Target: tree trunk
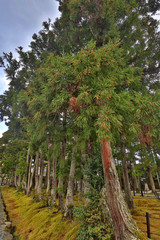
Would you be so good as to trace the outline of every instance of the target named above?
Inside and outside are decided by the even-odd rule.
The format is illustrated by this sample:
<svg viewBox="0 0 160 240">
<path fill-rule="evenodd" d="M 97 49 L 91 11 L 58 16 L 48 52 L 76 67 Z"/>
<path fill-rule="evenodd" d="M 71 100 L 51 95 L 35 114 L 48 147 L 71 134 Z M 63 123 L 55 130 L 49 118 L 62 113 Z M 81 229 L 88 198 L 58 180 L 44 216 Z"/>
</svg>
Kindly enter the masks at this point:
<svg viewBox="0 0 160 240">
<path fill-rule="evenodd" d="M 155 192 L 156 191 L 154 182 L 152 174 L 151 167 L 148 167 L 149 178 L 150 182 L 151 189 L 154 194 Z"/>
<path fill-rule="evenodd" d="M 115 167 L 114 160 L 113 160 L 111 147 L 109 142 L 105 141 L 101 144 L 101 150 L 102 158 L 104 173 L 107 198 L 108 205 L 112 219 L 114 227 L 115 232 L 116 240 L 136 240 L 140 239 L 137 236 L 139 232 L 139 231 L 134 221 L 131 216 L 124 200 L 122 192 L 120 188 L 120 185 L 117 172 Z"/>
<path fill-rule="evenodd" d="M 16 188 L 16 190 L 18 190 L 17 179 L 17 164 L 14 172 L 14 185 Z"/>
<path fill-rule="evenodd" d="M 36 192 L 37 192 L 38 184 L 38 179 L 39 179 L 38 175 L 39 163 L 39 151 L 36 152 L 35 166 L 35 189 L 34 187 L 35 191 Z"/>
<path fill-rule="evenodd" d="M 30 193 L 30 183 L 31 173 L 32 161 L 32 157 L 31 155 L 28 169 L 28 175 L 26 189 L 26 193 L 28 197 Z"/>
<path fill-rule="evenodd" d="M 56 172 L 57 158 L 58 157 L 54 156 L 53 161 L 52 177 L 52 181 L 51 192 L 51 206 L 55 205 L 56 203 L 56 186 L 57 188 L 56 183 Z"/>
<path fill-rule="evenodd" d="M 138 184 L 135 170 L 134 164 L 131 165 L 133 172 L 133 181 L 134 187 L 137 192 L 138 189 Z"/>
<path fill-rule="evenodd" d="M 31 190 L 33 183 L 33 179 L 35 171 L 35 165 L 34 163 L 34 167 L 33 167 L 30 179 L 30 183 L 29 187 Z"/>
<path fill-rule="evenodd" d="M 77 184 L 78 188 L 77 191 L 78 189 L 78 201 L 81 202 L 82 202 L 83 197 L 82 186 L 82 179 L 81 179 L 80 180 L 79 179 Z"/>
<path fill-rule="evenodd" d="M 63 161 L 65 161 L 65 153 L 66 143 L 66 139 L 64 139 L 62 143 L 62 148 L 60 162 L 59 161 L 60 167 L 60 173 L 61 175 L 59 176 L 58 187 L 58 196 L 59 202 L 58 209 L 59 211 L 64 209 L 64 192 L 63 179 L 62 172 L 63 174 L 63 169 L 62 164 L 63 166 Z"/>
<path fill-rule="evenodd" d="M 122 162 L 123 178 L 124 185 L 125 195 L 126 201 L 129 208 L 130 209 L 135 208 L 135 205 L 134 204 L 132 195 L 130 187 L 128 172 L 127 165 L 126 157 L 125 146 L 123 139 L 121 139 L 121 143 L 122 159 L 123 157 Z"/>
<path fill-rule="evenodd" d="M 88 177 L 89 178 L 87 174 L 86 173 L 86 163 L 87 165 L 86 160 L 86 154 L 84 149 L 82 152 L 82 164 L 84 165 L 83 170 L 83 190 L 85 198 L 85 205 L 87 206 L 89 202 L 89 199 L 88 194 L 90 191 L 90 185 L 88 181 Z"/>
<path fill-rule="evenodd" d="M 19 188 L 21 185 L 21 174 L 19 174 L 17 184 Z"/>
<path fill-rule="evenodd" d="M 27 152 L 27 156 L 26 163 L 27 164 L 25 174 L 23 178 L 23 182 L 24 188 L 23 192 L 26 194 L 27 185 L 28 177 L 28 167 L 30 155 L 30 147 L 29 147 Z"/>
<path fill-rule="evenodd" d="M 63 184 L 63 180 L 62 176 L 59 177 L 58 186 L 58 196 L 59 202 L 58 209 L 59 211 L 64 209 L 64 199 Z"/>
<path fill-rule="evenodd" d="M 74 145 L 72 151 L 72 157 L 70 169 L 68 185 L 67 190 L 66 199 L 65 212 L 64 216 L 71 218 L 73 217 L 73 211 L 74 203 L 73 199 L 74 185 L 75 169 L 76 166 L 75 155 L 77 151 L 77 137 L 75 134 L 74 139 Z"/>
<path fill-rule="evenodd" d="M 152 149 L 153 158 L 154 160 L 154 162 L 157 166 L 157 155 L 154 149 Z M 160 180 L 159 175 L 157 170 L 156 169 L 156 174 L 159 188 L 160 190 Z"/>
<path fill-rule="evenodd" d="M 158 171 L 156 169 L 156 173 L 158 184 L 160 190 L 160 181 L 159 178 L 160 180 L 159 176 Z"/>
<path fill-rule="evenodd" d="M 44 158 L 42 152 L 40 155 L 40 170 L 38 183 L 37 192 L 39 194 L 38 198 L 40 201 L 42 197 L 41 192 L 42 194 L 42 185 L 43 181 L 44 167 Z"/>
<path fill-rule="evenodd" d="M 30 194 L 31 189 L 33 184 L 33 179 L 35 171 L 35 162 L 34 160 L 34 165 L 32 170 L 32 155 L 31 157 L 29 167 L 28 173 L 29 171 L 28 176 L 28 180 L 26 192 L 27 196 L 31 195 Z"/>
<path fill-rule="evenodd" d="M 51 168 L 51 164 L 50 155 L 48 159 L 47 172 L 47 187 L 46 191 L 47 197 L 47 201 L 48 207 L 50 205 L 49 198 L 50 184 L 50 176 Z"/>
</svg>

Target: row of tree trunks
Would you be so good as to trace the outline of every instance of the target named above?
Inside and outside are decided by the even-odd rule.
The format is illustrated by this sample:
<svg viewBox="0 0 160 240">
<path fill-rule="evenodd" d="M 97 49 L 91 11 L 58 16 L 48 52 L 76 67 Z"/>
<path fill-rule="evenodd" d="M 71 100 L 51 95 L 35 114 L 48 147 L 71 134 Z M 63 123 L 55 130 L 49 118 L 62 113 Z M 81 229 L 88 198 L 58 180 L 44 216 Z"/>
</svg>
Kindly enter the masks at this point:
<svg viewBox="0 0 160 240">
<path fill-rule="evenodd" d="M 110 212 L 113 222 L 115 231 L 116 239 L 119 240 L 127 240 L 129 239 L 134 240 L 138 239 L 134 233 L 139 231 L 129 212 L 125 202 L 123 196 L 120 186 L 119 181 L 114 162 L 112 155 L 111 147 L 109 142 L 104 141 L 101 145 L 101 152 L 104 172 L 107 200 Z M 72 216 L 74 203 L 73 202 L 74 180 L 75 176 L 77 144 L 77 137 L 75 134 L 74 141 L 72 151 L 72 157 L 69 176 L 66 198 L 66 204 L 64 209 L 64 190 L 63 192 L 64 185 L 62 172 L 59 176 L 58 186 L 59 210 L 65 210 L 65 216 L 71 218 Z M 42 187 L 44 171 L 44 156 L 41 151 L 39 159 L 39 151 L 36 152 L 36 157 L 34 162 L 34 166 L 32 168 L 32 156 L 30 156 L 30 149 L 27 153 L 27 158 L 26 162 L 28 163 L 27 172 L 27 176 L 26 193 L 28 196 L 33 185 L 33 177 L 35 177 L 35 191 L 38 195 L 39 200 L 41 200 Z M 47 171 L 47 187 L 46 192 L 48 195 L 48 203 L 53 206 L 56 202 L 56 196 L 57 180 L 56 175 L 57 161 L 57 157 L 54 155 L 52 165 L 50 157 L 48 158 Z M 125 190 L 126 198 L 128 204 L 130 208 L 133 208 L 134 206 L 133 200 L 131 194 L 128 174 L 125 147 L 123 140 L 121 143 L 121 149 L 123 156 L 123 173 Z M 85 171 L 85 166 L 83 172 L 83 193 L 86 194 L 89 192 L 90 188 L 88 181 L 88 177 Z M 64 164 L 65 158 L 65 140 L 62 143 L 61 160 Z M 79 199 L 81 202 L 82 198 L 82 180 L 79 180 L 78 187 L 80 196 Z M 86 163 L 86 154 L 84 150 L 82 153 L 82 163 Z M 51 186 L 51 202 L 49 202 L 49 198 L 50 184 Z M 15 171 L 15 185 L 18 186 L 16 173 Z M 63 171 L 63 166 L 61 169 L 61 162 L 59 162 L 59 169 Z M 86 205 L 88 204 L 89 200 L 86 196 Z M 52 186 L 51 183 L 51 176 L 52 178 Z M 51 174 L 51 168 L 52 170 L 52 177 Z M 151 174 L 151 168 L 150 170 L 150 176 Z"/>
</svg>

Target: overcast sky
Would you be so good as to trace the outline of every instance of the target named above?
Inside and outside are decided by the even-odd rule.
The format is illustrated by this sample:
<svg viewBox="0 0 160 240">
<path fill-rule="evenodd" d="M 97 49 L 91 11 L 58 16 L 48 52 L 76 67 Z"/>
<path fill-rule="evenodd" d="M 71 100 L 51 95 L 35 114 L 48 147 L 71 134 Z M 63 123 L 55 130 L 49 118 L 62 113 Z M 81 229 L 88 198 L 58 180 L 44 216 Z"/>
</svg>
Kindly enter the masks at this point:
<svg viewBox="0 0 160 240">
<path fill-rule="evenodd" d="M 55 18 L 60 16 L 58 9 L 58 2 L 55 0 L 0 0 L 0 56 L 2 56 L 3 52 L 14 52 L 16 47 L 20 46 L 24 47 L 24 51 L 28 49 L 28 46 L 32 39 L 32 34 L 37 33 L 42 29 L 42 22 L 48 20 L 49 17 L 54 23 Z M 0 95 L 7 89 L 7 81 L 5 77 L 2 69 L 0 67 Z M 0 123 L 0 138 L 3 131 L 8 130 L 4 123 Z"/>
</svg>

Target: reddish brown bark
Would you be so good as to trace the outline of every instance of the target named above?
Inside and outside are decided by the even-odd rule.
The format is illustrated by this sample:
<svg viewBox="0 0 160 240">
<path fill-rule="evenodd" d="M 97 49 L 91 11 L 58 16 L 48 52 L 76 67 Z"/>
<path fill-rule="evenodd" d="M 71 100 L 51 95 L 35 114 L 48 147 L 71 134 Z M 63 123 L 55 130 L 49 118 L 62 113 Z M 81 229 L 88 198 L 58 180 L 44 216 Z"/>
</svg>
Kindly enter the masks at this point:
<svg viewBox="0 0 160 240">
<path fill-rule="evenodd" d="M 137 227 L 131 216 L 124 200 L 123 195 L 121 190 L 117 172 L 115 167 L 114 160 L 113 160 L 111 147 L 109 142 L 105 141 L 101 144 L 101 151 L 105 178 L 106 192 L 108 205 L 112 219 L 115 231 L 115 235 L 117 240 L 133 240 L 133 239 L 137 240 L 139 238 L 135 235 L 138 231 Z"/>
</svg>

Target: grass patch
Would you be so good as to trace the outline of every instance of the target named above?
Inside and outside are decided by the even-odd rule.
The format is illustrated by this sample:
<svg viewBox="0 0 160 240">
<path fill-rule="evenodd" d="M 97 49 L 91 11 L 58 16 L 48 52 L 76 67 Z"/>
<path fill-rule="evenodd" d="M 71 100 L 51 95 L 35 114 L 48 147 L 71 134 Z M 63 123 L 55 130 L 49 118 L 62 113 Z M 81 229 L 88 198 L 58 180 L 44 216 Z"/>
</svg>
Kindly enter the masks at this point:
<svg viewBox="0 0 160 240">
<path fill-rule="evenodd" d="M 134 198 L 134 202 L 136 206 L 136 208 L 132 210 L 131 211 L 132 216 L 136 222 L 140 230 L 147 236 L 146 213 L 147 212 L 149 212 L 150 217 L 151 235 L 152 239 L 157 240 L 159 240 L 160 238 L 160 200 L 159 200 L 154 197 L 143 197 L 137 196 L 135 197 Z"/>
<path fill-rule="evenodd" d="M 2 192 L 10 219 L 12 222 L 12 226 L 16 227 L 15 236 L 18 236 L 18 240 L 76 240 L 78 232 L 80 228 L 79 224 L 76 220 L 72 221 L 65 219 L 61 213 L 55 208 L 44 207 L 44 202 L 35 202 L 32 197 L 28 197 L 22 193 L 17 191 L 13 188 L 6 187 L 2 188 Z M 135 196 L 134 200 L 136 207 L 135 209 L 131 210 L 131 213 L 138 226 L 145 236 L 147 236 L 146 217 L 146 212 L 149 212 L 150 216 L 151 232 L 151 237 L 156 240 L 160 239 L 160 201 L 155 198 L 149 197 L 143 197 Z M 142 235 L 139 239 L 147 239 Z"/>
<path fill-rule="evenodd" d="M 7 187 L 2 188 L 2 192 L 5 202 L 7 211 L 8 211 L 10 219 L 12 222 L 12 227 L 16 227 L 15 236 L 19 236 L 18 240 L 28 240 L 26 239 L 35 240 L 72 240 L 76 239 L 79 229 L 79 225 L 77 221 L 72 221 L 65 219 L 61 213 L 55 208 L 44 207 L 42 202 L 34 202 L 33 197 L 28 197 L 22 193 L 17 192 L 15 189 Z"/>
</svg>

